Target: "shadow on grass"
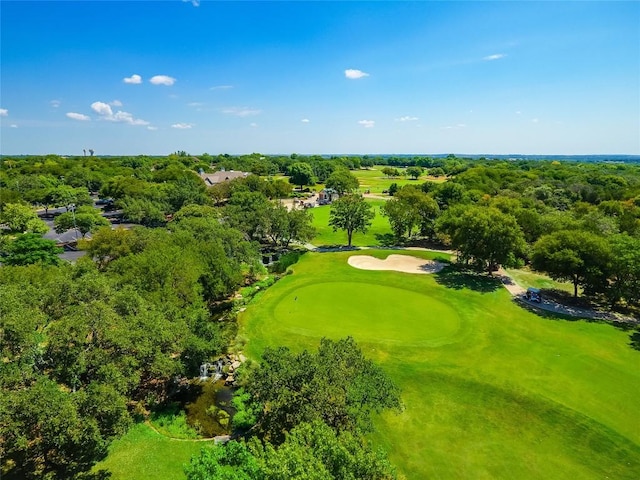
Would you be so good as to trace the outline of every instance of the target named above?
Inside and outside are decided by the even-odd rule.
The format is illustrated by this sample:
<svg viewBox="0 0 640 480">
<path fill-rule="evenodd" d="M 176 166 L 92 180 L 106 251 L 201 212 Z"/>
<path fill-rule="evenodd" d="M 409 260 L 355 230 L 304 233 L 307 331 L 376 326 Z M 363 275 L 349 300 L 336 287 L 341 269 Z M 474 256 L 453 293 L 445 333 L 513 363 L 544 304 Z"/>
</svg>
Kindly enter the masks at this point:
<svg viewBox="0 0 640 480">
<path fill-rule="evenodd" d="M 360 247 L 356 246 L 338 245 L 339 244 L 333 245 L 326 245 L 322 245 L 316 246 L 316 251 L 321 252 L 330 252 L 351 251 L 355 251 L 360 249 Z"/>
<path fill-rule="evenodd" d="M 528 302 L 522 298 L 517 296 L 513 297 L 513 301 L 522 308 L 542 318 L 552 320 L 561 320 L 574 322 L 576 321 L 601 322 L 598 320 L 563 314 L 540 308 Z"/>
<path fill-rule="evenodd" d="M 541 318 L 550 320 L 576 322 L 599 323 L 606 323 L 624 332 L 633 331 L 629 336 L 629 346 L 634 349 L 640 351 L 640 327 L 637 323 L 601 318 L 592 318 L 581 316 L 573 316 L 538 308 L 534 305 L 528 302 L 521 297 L 514 297 L 513 301 L 521 307 Z"/>
<path fill-rule="evenodd" d="M 446 287 L 458 290 L 464 289 L 468 289 L 482 293 L 487 293 L 494 292 L 502 287 L 500 279 L 475 272 L 452 265 L 435 274 L 435 278 L 437 283 Z"/>
</svg>

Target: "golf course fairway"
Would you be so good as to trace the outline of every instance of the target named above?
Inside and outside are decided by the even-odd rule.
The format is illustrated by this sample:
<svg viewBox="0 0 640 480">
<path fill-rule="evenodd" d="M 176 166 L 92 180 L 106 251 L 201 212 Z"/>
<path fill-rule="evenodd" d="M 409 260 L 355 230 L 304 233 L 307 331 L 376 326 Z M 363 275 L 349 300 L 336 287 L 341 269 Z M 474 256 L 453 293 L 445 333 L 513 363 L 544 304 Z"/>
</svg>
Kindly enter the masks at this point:
<svg viewBox="0 0 640 480">
<path fill-rule="evenodd" d="M 266 346 L 289 346 L 292 350 L 315 349 L 323 336 L 335 339 L 352 335 L 367 356 L 380 364 L 402 389 L 403 413 L 386 413 L 376 419 L 376 432 L 370 436 L 372 442 L 383 447 L 402 475 L 409 479 L 640 479 L 640 352 L 629 347 L 629 333 L 608 324 L 539 316 L 520 308 L 498 281 L 486 277 L 460 274 L 451 269 L 428 275 L 383 271 L 358 270 L 347 263 L 348 257 L 361 252 L 307 253 L 292 267 L 292 273 L 258 295 L 240 317 L 241 335 L 247 342 L 244 352 L 257 360 Z M 430 252 L 366 250 L 366 254 L 382 259 L 400 253 L 427 259 L 447 258 Z"/>
</svg>

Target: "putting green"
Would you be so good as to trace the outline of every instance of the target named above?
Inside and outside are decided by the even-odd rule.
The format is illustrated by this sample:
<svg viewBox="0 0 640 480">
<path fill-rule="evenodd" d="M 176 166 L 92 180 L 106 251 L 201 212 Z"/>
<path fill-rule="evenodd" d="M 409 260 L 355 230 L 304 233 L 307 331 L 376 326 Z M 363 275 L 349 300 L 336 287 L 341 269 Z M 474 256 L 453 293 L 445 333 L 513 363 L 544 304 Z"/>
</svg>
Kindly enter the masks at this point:
<svg viewBox="0 0 640 480">
<path fill-rule="evenodd" d="M 287 346 L 296 351 L 317 348 L 320 337 L 339 338 L 352 335 L 368 358 L 376 360 L 401 387 L 405 410 L 400 414 L 386 413 L 376 419 L 377 432 L 370 438 L 389 452 L 390 459 L 409 480 L 428 478 L 451 479 L 597 479 L 610 478 L 636 480 L 640 477 L 640 411 L 636 405 L 640 394 L 640 352 L 629 347 L 629 334 L 608 324 L 539 316 L 517 306 L 497 279 L 465 275 L 450 269 L 431 275 L 355 269 L 346 263 L 349 257 L 363 252 L 306 253 L 289 274 L 258 296 L 240 317 L 240 337 L 246 339 L 245 353 L 256 359 L 266 346 Z M 400 253 L 427 259 L 439 258 L 434 253 L 369 250 L 365 253 L 380 259 Z"/>
<path fill-rule="evenodd" d="M 455 336 L 460 327 L 460 318 L 453 307 L 426 295 L 393 287 L 371 284 L 336 282 L 308 285 L 285 294 L 276 305 L 273 312 L 280 321 L 280 328 L 284 328 L 295 334 L 318 337 L 326 336 L 336 338 L 349 335 L 366 325 L 366 330 L 359 336 L 360 340 L 370 343 L 395 344 L 410 346 L 435 346 L 447 343 Z M 348 298 L 346 302 L 335 300 L 339 298 Z M 302 326 L 299 319 L 307 317 Z"/>
</svg>

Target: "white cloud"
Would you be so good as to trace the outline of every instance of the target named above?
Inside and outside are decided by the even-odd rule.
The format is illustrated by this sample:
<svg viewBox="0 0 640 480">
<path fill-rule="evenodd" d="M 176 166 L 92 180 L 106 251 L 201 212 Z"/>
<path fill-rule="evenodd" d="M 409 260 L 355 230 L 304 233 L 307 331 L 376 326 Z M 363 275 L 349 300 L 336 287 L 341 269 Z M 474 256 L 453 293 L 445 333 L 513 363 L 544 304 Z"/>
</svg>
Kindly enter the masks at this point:
<svg viewBox="0 0 640 480">
<path fill-rule="evenodd" d="M 131 113 L 122 111 L 118 111 L 114 114 L 109 104 L 97 101 L 91 104 L 92 110 L 98 114 L 103 119 L 109 121 L 120 123 L 125 123 L 131 125 L 149 125 L 149 122 L 141 119 L 135 119 Z"/>
<path fill-rule="evenodd" d="M 56 108 L 58 108 L 61 104 L 62 102 L 59 100 L 52 100 L 48 103 L 50 103 L 51 107 Z"/>
<path fill-rule="evenodd" d="M 91 109 L 93 110 L 98 114 L 102 116 L 113 116 L 113 113 L 111 107 L 107 104 L 106 103 L 97 101 L 91 104 Z"/>
<path fill-rule="evenodd" d="M 243 117 L 252 116 L 260 114 L 262 110 L 245 107 L 228 107 L 221 110 L 223 113 L 236 116 Z"/>
<path fill-rule="evenodd" d="M 200 107 L 204 106 L 204 103 L 198 102 L 191 102 L 187 104 L 187 106 L 192 107 Z"/>
<path fill-rule="evenodd" d="M 346 78 L 351 79 L 358 79 L 369 76 L 369 74 L 357 69 L 346 69 L 344 72 Z"/>
<path fill-rule="evenodd" d="M 466 124 L 462 123 L 456 125 L 458 126 L 456 127 L 461 128 L 465 128 L 466 126 Z"/>
<path fill-rule="evenodd" d="M 0 108 L 0 117 L 7 117 L 8 115 L 8 110 L 3 108 Z"/>
<path fill-rule="evenodd" d="M 193 126 L 193 124 L 187 123 L 178 123 L 171 125 L 172 128 L 179 129 L 191 129 Z"/>
<path fill-rule="evenodd" d="M 218 86 L 214 86 L 209 89 L 211 90 L 227 90 L 235 88 L 231 85 L 220 85 Z"/>
<path fill-rule="evenodd" d="M 109 105 L 117 107 L 122 107 L 123 105 L 123 103 L 119 100 L 116 99 L 111 102 L 109 102 Z"/>
<path fill-rule="evenodd" d="M 182 0 L 184 4 L 185 3 L 190 3 L 195 7 L 199 7 L 200 5 L 200 0 Z"/>
<path fill-rule="evenodd" d="M 522 114 L 521 113 L 521 111 L 516 111 L 515 113 L 518 115 Z"/>
<path fill-rule="evenodd" d="M 418 117 L 408 116 L 402 116 L 404 117 L 396 118 L 395 121 L 399 122 L 416 121 L 420 119 Z"/>
<path fill-rule="evenodd" d="M 532 121 L 532 123 L 538 123 L 539 121 L 539 119 L 538 118 L 534 118 L 530 121 Z"/>
<path fill-rule="evenodd" d="M 130 77 L 125 77 L 123 80 L 124 83 L 131 84 L 141 84 L 142 82 L 142 78 L 140 75 L 134 74 Z"/>
<path fill-rule="evenodd" d="M 487 56 L 483 57 L 483 60 L 487 61 L 491 61 L 501 59 L 507 56 L 506 54 L 494 54 Z"/>
<path fill-rule="evenodd" d="M 158 130 L 158 127 L 152 126 L 147 126 L 147 129 L 151 131 L 155 131 Z"/>
<path fill-rule="evenodd" d="M 18 125 L 16 124 L 11 124 L 10 127 L 13 128 L 18 128 Z"/>
<path fill-rule="evenodd" d="M 310 120 L 306 118 L 304 118 L 300 121 L 303 123 L 310 123 Z"/>
<path fill-rule="evenodd" d="M 141 119 L 137 119 L 133 117 L 133 115 L 127 112 L 122 111 L 118 111 L 111 117 L 105 118 L 110 121 L 125 123 L 132 125 L 149 125 L 149 122 Z"/>
<path fill-rule="evenodd" d="M 72 112 L 68 112 L 67 114 L 66 112 L 66 116 L 71 119 L 81 121 L 90 121 L 90 117 L 86 115 L 79 113 Z"/>
<path fill-rule="evenodd" d="M 365 127 L 366 128 L 370 128 L 374 127 L 375 123 L 375 121 L 371 120 L 359 120 L 357 123 Z"/>
<path fill-rule="evenodd" d="M 256 128 L 254 127 L 258 127 L 258 124 L 254 122 L 250 123 L 250 126 Z"/>
<path fill-rule="evenodd" d="M 176 81 L 176 79 L 172 77 L 164 75 L 156 75 L 150 79 L 150 83 L 157 85 L 172 86 Z"/>
</svg>

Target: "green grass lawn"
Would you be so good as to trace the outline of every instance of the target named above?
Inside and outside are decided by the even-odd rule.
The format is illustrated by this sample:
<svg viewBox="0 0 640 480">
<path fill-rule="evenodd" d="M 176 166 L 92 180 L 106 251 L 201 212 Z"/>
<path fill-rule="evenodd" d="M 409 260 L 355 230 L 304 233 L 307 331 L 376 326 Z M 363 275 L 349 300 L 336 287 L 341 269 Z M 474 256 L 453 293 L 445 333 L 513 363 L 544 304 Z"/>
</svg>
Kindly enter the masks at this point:
<svg viewBox="0 0 640 480">
<path fill-rule="evenodd" d="M 185 441 L 168 438 L 157 433 L 143 422 L 132 427 L 126 435 L 112 443 L 109 448 L 109 454 L 107 458 L 95 466 L 94 470 L 106 469 L 112 473 L 111 480 L 136 480 L 140 479 L 159 480 L 173 480 L 184 479 L 183 465 L 189 462 L 191 457 L 199 452 L 209 442 Z"/>
<path fill-rule="evenodd" d="M 524 288 L 535 287 L 533 288 L 550 289 L 557 289 L 569 292 L 569 293 L 573 294 L 573 284 L 566 282 L 559 282 L 552 279 L 545 275 L 534 272 L 527 269 L 506 269 L 506 271 L 514 280 L 518 285 Z"/>
<path fill-rule="evenodd" d="M 355 246 L 377 246 L 381 245 L 381 239 L 388 238 L 391 234 L 391 229 L 387 218 L 381 215 L 381 207 L 385 202 L 385 200 L 380 200 L 366 199 L 373 207 L 375 214 L 372 224 L 368 231 L 364 234 L 357 232 L 353 234 L 352 243 Z M 347 245 L 347 235 L 345 231 L 341 230 L 334 232 L 332 228 L 328 225 L 331 206 L 327 205 L 314 208 L 310 210 L 314 218 L 313 224 L 316 229 L 317 233 L 311 243 L 317 246 L 328 245 Z"/>
<path fill-rule="evenodd" d="M 383 166 L 375 166 L 370 169 L 353 170 L 352 173 L 360 182 L 360 191 L 370 190 L 371 194 L 382 194 L 383 190 L 388 190 L 392 183 L 396 183 L 400 187 L 408 184 L 419 185 L 428 180 L 438 182 L 442 182 L 446 181 L 446 177 L 441 177 L 435 178 L 424 175 L 415 180 L 405 177 L 387 178 L 382 172 Z"/>
<path fill-rule="evenodd" d="M 400 414 L 386 414 L 376 419 L 377 431 L 372 440 L 389 451 L 391 459 L 409 479 L 497 479 L 638 479 L 640 471 L 640 409 L 636 408 L 640 392 L 640 352 L 629 347 L 629 334 L 606 324 L 543 318 L 522 309 L 512 302 L 509 293 L 496 282 L 444 271 L 434 276 L 358 270 L 346 264 L 348 256 L 366 253 L 381 258 L 399 251 L 371 251 L 364 252 L 306 253 L 293 268 L 293 272 L 262 293 L 240 317 L 242 335 L 250 340 L 245 351 L 255 359 L 266 346 L 288 345 L 295 350 L 316 348 L 322 335 L 335 339 L 350 335 L 356 339 L 366 355 L 380 363 L 401 386 L 406 409 Z M 432 259 L 437 253 L 411 252 L 415 256 Z"/>
</svg>

